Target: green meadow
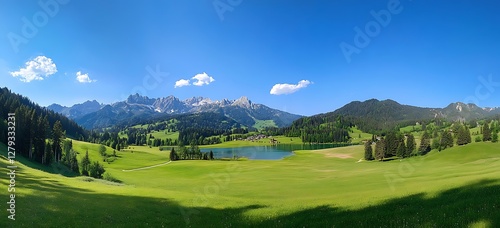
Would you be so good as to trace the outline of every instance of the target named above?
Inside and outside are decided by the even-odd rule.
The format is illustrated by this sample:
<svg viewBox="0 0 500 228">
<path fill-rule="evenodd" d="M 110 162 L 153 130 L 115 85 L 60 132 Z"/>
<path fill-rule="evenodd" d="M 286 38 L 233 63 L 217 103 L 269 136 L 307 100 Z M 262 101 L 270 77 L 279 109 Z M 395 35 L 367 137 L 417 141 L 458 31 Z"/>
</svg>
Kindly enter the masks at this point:
<svg viewBox="0 0 500 228">
<path fill-rule="evenodd" d="M 261 130 L 259 129 L 264 129 L 268 127 L 277 127 L 276 123 L 272 120 L 259 120 L 255 119 L 255 124 L 252 126 L 255 128 Z"/>
<path fill-rule="evenodd" d="M 106 171 L 123 183 L 117 183 L 69 175 L 56 167 L 44 167 L 21 158 L 17 159 L 16 182 L 16 221 L 7 220 L 7 203 L 1 211 L 0 227 L 145 227 L 334 227 L 500 227 L 500 143 L 475 143 L 438 152 L 434 151 L 425 156 L 387 162 L 363 161 L 363 146 L 357 146 L 311 151 L 296 151 L 294 156 L 275 161 L 177 161 L 168 163 L 169 152 L 147 147 L 134 146 L 126 150 L 117 152 L 117 159 L 111 163 L 103 162 L 98 152 L 98 145 L 73 140 L 73 147 L 82 157 L 88 149 L 91 160 L 103 163 Z M 0 171 L 4 177 L 0 179 L 0 198 L 8 202 L 6 146 L 1 145 Z M 107 154 L 112 153 L 112 149 L 107 147 Z M 130 171 L 139 168 L 145 169 Z"/>
</svg>

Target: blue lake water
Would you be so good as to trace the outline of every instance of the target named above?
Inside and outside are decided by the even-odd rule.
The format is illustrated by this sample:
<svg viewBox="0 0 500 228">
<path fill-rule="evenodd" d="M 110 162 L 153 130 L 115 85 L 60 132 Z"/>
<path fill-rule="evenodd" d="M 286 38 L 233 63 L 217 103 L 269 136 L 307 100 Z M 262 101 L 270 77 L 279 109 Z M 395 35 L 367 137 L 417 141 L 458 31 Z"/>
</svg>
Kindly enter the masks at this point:
<svg viewBox="0 0 500 228">
<path fill-rule="evenodd" d="M 235 157 L 239 158 L 243 157 L 247 158 L 251 160 L 278 160 L 288 156 L 292 156 L 293 155 L 292 151 L 297 150 L 311 150 L 331 148 L 339 147 L 348 146 L 348 144 L 309 144 L 299 145 L 283 144 L 279 144 L 275 146 L 267 146 L 247 147 L 225 148 L 221 148 L 201 149 L 202 152 L 208 152 L 212 151 L 214 153 L 214 157 L 219 159 L 222 158 L 231 158 Z"/>
<path fill-rule="evenodd" d="M 349 146 L 354 144 L 338 143 L 327 143 L 323 144 L 277 144 L 276 146 L 272 146 L 274 147 L 281 150 L 287 151 L 306 150 L 315 150 L 332 148 L 343 147 Z"/>
<path fill-rule="evenodd" d="M 221 148 L 201 149 L 202 152 L 208 152 L 213 151 L 214 157 L 219 159 L 222 158 L 244 157 L 253 160 L 278 160 L 288 156 L 290 156 L 294 154 L 290 151 L 281 150 L 274 147 L 268 146 L 260 146 L 258 147 L 248 147 L 226 148 Z"/>
</svg>

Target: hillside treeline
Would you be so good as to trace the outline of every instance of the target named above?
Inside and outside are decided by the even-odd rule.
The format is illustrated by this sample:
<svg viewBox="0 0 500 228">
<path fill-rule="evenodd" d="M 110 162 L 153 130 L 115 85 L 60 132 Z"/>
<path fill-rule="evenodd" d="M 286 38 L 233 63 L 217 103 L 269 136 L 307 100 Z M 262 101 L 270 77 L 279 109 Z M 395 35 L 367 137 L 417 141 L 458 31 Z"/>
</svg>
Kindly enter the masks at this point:
<svg viewBox="0 0 500 228">
<path fill-rule="evenodd" d="M 49 110 L 34 103 L 27 98 L 12 92 L 5 87 L 0 90 L 0 115 L 2 119 L 0 122 L 0 142 L 9 145 L 7 140 L 11 141 L 10 146 L 15 149 L 16 155 L 20 155 L 40 163 L 49 164 L 53 161 L 60 161 L 63 157 L 61 144 L 65 134 L 76 139 L 85 140 L 87 136 L 87 132 L 73 121 L 62 115 Z M 15 125 L 8 122 L 15 119 Z"/>
</svg>

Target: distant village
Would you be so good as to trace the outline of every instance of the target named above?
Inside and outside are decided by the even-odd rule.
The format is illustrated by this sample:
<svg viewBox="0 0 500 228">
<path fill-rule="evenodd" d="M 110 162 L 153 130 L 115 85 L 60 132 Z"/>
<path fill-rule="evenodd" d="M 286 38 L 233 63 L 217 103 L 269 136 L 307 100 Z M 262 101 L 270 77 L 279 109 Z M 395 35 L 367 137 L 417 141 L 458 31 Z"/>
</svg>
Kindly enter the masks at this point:
<svg viewBox="0 0 500 228">
<path fill-rule="evenodd" d="M 250 136 L 246 138 L 239 138 L 235 139 L 236 142 L 236 140 L 240 141 L 244 141 L 259 142 L 262 140 L 269 139 L 269 142 L 272 144 L 278 144 L 279 142 L 271 136 L 268 136 L 261 134 L 258 135 Z"/>
</svg>

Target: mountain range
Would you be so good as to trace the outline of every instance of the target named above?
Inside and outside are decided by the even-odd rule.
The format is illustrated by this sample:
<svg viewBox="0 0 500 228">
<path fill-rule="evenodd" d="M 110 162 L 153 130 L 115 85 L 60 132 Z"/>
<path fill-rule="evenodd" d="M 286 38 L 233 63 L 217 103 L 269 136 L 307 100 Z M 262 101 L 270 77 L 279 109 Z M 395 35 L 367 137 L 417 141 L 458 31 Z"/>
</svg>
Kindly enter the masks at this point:
<svg viewBox="0 0 500 228">
<path fill-rule="evenodd" d="M 137 94 L 129 96 L 125 101 L 118 102 L 111 104 L 105 105 L 95 101 L 89 101 L 69 107 L 53 104 L 46 108 L 62 114 L 73 119 L 79 124 L 88 129 L 108 127 L 124 121 L 129 121 L 132 119 L 144 119 L 172 115 L 205 112 L 211 112 L 218 113 L 233 119 L 239 123 L 248 127 L 254 127 L 259 128 L 265 126 L 271 126 L 282 127 L 290 125 L 292 122 L 302 117 L 301 116 L 270 108 L 264 105 L 254 103 L 245 96 L 235 100 L 230 100 L 226 99 L 213 101 L 209 98 L 199 97 L 195 97 L 184 100 L 171 96 L 160 98 L 151 98 Z"/>
<path fill-rule="evenodd" d="M 315 119 L 317 124 L 322 124 L 331 120 L 340 115 L 347 117 L 364 132 L 378 133 L 390 130 L 397 126 L 401 127 L 414 124 L 421 121 L 427 122 L 434 119 L 440 119 L 450 121 L 468 121 L 488 118 L 496 115 L 500 115 L 500 108 L 481 108 L 474 104 L 467 104 L 460 102 L 452 103 L 444 108 L 426 108 L 400 104 L 392 100 L 382 100 L 371 99 L 363 102 L 355 101 L 350 103 L 340 108 L 333 112 L 317 115 L 309 118 Z"/>
<path fill-rule="evenodd" d="M 74 120 L 82 126 L 88 129 L 109 127 L 122 122 L 130 123 L 139 122 L 145 119 L 160 118 L 164 116 L 168 116 L 195 113 L 211 112 L 226 116 L 247 127 L 263 128 L 268 126 L 283 127 L 289 126 L 296 120 L 303 117 L 254 103 L 245 96 L 235 100 L 214 100 L 202 97 L 194 97 L 184 100 L 171 96 L 160 98 L 151 98 L 137 94 L 129 96 L 125 101 L 105 105 L 95 101 L 89 101 L 69 107 L 53 104 L 46 108 L 62 114 Z M 369 129 L 377 129 L 382 130 L 392 127 L 397 124 L 438 118 L 453 121 L 466 121 L 485 118 L 500 114 L 500 108 L 481 108 L 474 104 L 467 104 L 460 102 L 453 103 L 443 108 L 433 108 L 419 107 L 401 104 L 393 100 L 383 100 L 371 99 L 364 101 L 354 101 L 332 112 L 313 116 L 319 119 L 326 116 L 336 116 L 341 115 L 358 119 L 358 122 L 370 123 Z"/>
<path fill-rule="evenodd" d="M 81 117 L 87 114 L 98 111 L 99 110 L 104 106 L 95 100 L 92 101 L 87 101 L 81 104 L 76 104 L 70 107 L 62 106 L 58 104 L 53 104 L 47 107 L 49 109 L 53 111 L 64 115 L 72 119 L 76 119 Z"/>
<path fill-rule="evenodd" d="M 400 104 L 393 100 L 385 100 L 381 101 L 376 99 L 371 99 L 363 102 L 357 101 L 352 102 L 336 110 L 331 114 L 358 117 L 373 118 L 382 121 L 397 121 L 420 120 L 438 118 L 442 118 L 451 121 L 482 119 L 493 115 L 500 114 L 500 108 L 481 108 L 476 105 L 471 103 L 467 104 L 460 102 L 452 103 L 444 108 L 426 108 Z"/>
</svg>

